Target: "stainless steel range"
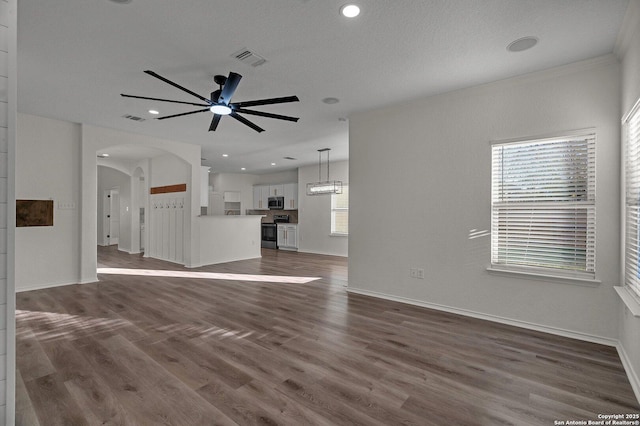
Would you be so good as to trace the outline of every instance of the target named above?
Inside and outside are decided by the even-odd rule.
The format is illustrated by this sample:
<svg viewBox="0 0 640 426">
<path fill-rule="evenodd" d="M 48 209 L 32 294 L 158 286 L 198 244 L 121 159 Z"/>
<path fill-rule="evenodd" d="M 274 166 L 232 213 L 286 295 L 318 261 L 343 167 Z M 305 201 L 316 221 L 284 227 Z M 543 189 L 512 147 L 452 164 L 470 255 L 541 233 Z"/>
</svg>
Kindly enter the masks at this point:
<svg viewBox="0 0 640 426">
<path fill-rule="evenodd" d="M 280 215 L 273 215 L 273 223 L 262 223 L 261 228 L 261 247 L 266 248 L 277 248 L 277 223 L 289 223 L 289 215 L 284 214 Z"/>
</svg>

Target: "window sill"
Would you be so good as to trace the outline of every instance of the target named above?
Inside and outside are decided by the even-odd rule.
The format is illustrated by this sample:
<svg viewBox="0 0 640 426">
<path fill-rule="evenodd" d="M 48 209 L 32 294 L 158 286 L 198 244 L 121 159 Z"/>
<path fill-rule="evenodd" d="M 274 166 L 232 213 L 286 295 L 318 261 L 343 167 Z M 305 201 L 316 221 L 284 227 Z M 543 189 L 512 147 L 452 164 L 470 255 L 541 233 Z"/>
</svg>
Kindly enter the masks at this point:
<svg viewBox="0 0 640 426">
<path fill-rule="evenodd" d="M 487 270 L 490 273 L 500 275 L 517 276 L 521 278 L 545 281 L 552 281 L 569 284 L 594 287 L 601 284 L 601 281 L 593 278 L 586 277 L 554 275 L 540 272 L 513 270 L 504 269 L 492 267 L 488 267 Z"/>
<path fill-rule="evenodd" d="M 634 294 L 632 294 L 632 290 L 629 289 L 625 286 L 613 286 L 619 296 L 627 307 L 630 310 L 634 317 L 640 317 L 640 302 Z"/>
<path fill-rule="evenodd" d="M 330 237 L 348 237 L 348 234 L 336 233 L 332 233 L 331 232 Z"/>
</svg>

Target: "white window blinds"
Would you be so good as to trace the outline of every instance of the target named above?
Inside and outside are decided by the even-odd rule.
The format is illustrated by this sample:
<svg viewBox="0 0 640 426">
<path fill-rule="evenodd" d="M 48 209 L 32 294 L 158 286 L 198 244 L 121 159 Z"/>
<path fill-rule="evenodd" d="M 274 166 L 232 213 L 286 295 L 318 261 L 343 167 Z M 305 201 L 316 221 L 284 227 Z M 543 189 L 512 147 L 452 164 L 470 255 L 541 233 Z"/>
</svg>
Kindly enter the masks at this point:
<svg viewBox="0 0 640 426">
<path fill-rule="evenodd" d="M 640 216 L 640 101 L 634 108 L 624 122 L 625 148 L 625 267 L 625 283 L 631 287 L 640 296 L 640 269 L 639 260 L 640 228 L 639 224 Z"/>
<path fill-rule="evenodd" d="M 348 184 L 342 184 L 342 193 L 338 194 L 331 194 L 331 234 L 336 235 L 348 235 L 349 198 L 349 188 Z"/>
<path fill-rule="evenodd" d="M 553 272 L 587 273 L 590 278 L 595 278 L 595 134 L 492 145 L 492 265 L 508 269 L 535 268 Z"/>
</svg>

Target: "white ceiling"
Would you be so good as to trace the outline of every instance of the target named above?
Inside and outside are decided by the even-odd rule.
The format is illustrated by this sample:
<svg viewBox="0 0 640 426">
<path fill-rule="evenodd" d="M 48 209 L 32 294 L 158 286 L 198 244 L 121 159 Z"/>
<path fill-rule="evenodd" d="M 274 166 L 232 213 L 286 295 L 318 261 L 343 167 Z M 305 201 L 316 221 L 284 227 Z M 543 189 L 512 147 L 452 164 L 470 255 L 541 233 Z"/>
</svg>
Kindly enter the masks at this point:
<svg viewBox="0 0 640 426">
<path fill-rule="evenodd" d="M 213 166 L 213 171 L 259 173 L 280 171 L 318 162 L 317 149 L 331 147 L 331 160 L 348 159 L 348 117 L 352 113 L 492 81 L 611 53 L 629 0 L 356 0 L 363 12 L 353 21 L 339 16 L 339 9 L 347 0 L 133 0 L 128 4 L 117 4 L 108 0 L 19 0 L 18 5 L 18 112 L 118 129 L 202 145 L 204 164 Z M 232 102 L 295 95 L 301 99 L 298 103 L 254 107 L 262 111 L 301 117 L 297 123 L 252 116 L 244 116 L 267 130 L 260 134 L 229 117 L 224 116 L 216 132 L 208 132 L 210 112 L 158 121 L 146 111 L 153 108 L 166 115 L 200 109 L 191 106 L 122 98 L 121 93 L 194 102 L 199 100 L 142 72 L 149 69 L 206 97 L 216 88 L 211 77 L 233 71 L 243 76 Z M 254 68 L 230 56 L 244 47 L 268 59 L 264 65 Z M 535 36 L 541 41 L 531 50 L 512 54 L 505 49 L 510 42 L 524 36 Z M 135 122 L 121 117 L 126 114 L 147 118 L 144 122 Z M 340 102 L 329 106 L 321 101 L 327 97 L 340 98 Z M 286 155 L 298 160 L 283 160 Z"/>
</svg>

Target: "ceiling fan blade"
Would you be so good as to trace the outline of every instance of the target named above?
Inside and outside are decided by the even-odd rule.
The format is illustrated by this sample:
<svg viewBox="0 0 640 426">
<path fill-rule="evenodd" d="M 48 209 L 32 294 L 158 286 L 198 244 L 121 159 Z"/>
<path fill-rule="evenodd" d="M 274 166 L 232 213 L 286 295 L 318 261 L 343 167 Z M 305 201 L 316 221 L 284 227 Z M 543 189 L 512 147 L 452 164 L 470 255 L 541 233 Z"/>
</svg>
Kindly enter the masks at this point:
<svg viewBox="0 0 640 426">
<path fill-rule="evenodd" d="M 235 111 L 241 113 L 249 114 L 259 116 L 271 118 L 296 122 L 300 119 L 297 117 L 287 116 L 269 113 L 260 111 L 250 110 L 240 108 L 236 108 Z"/>
<path fill-rule="evenodd" d="M 192 111 L 183 113 L 166 116 L 156 118 L 158 119 L 156 120 L 161 120 L 187 115 L 204 112 L 209 111 L 211 110 L 208 108 L 205 109 Z"/>
<path fill-rule="evenodd" d="M 202 104 L 187 102 L 172 100 L 158 98 L 148 97 L 129 95 L 125 94 L 121 94 L 122 97 L 150 100 L 158 101 L 175 103 L 182 104 L 198 106 L 204 106 L 202 107 L 208 106 L 210 106 L 206 104 Z"/>
<path fill-rule="evenodd" d="M 215 131 L 219 123 L 222 116 L 218 114 L 214 114 L 209 129 L 209 131 Z"/>
<path fill-rule="evenodd" d="M 265 130 L 261 128 L 250 121 L 239 115 L 235 112 L 231 112 L 230 116 L 234 118 L 244 124 L 250 127 L 259 133 L 264 131 Z"/>
<path fill-rule="evenodd" d="M 236 90 L 239 83 L 242 78 L 242 75 L 233 72 L 230 72 L 223 87 L 219 97 L 218 98 L 217 102 L 222 104 L 228 105 L 232 97 Z"/>
<path fill-rule="evenodd" d="M 160 80 L 196 97 L 208 103 L 209 104 L 211 104 L 211 101 L 204 97 L 172 81 L 165 78 L 154 72 L 149 70 L 145 70 L 144 72 L 156 78 L 160 79 Z"/>
<path fill-rule="evenodd" d="M 274 98 L 258 100 L 251 101 L 239 102 L 231 104 L 234 107 L 238 108 L 255 106 L 281 103 L 296 102 L 300 99 L 296 96 L 289 96 L 287 97 Z"/>
</svg>

